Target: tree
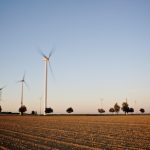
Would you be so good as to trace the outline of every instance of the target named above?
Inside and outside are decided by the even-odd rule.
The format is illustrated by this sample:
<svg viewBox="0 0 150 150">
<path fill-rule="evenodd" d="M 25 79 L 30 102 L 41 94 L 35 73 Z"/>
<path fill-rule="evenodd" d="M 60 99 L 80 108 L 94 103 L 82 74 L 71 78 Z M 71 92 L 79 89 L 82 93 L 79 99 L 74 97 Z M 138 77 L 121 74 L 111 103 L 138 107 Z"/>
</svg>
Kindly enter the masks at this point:
<svg viewBox="0 0 150 150">
<path fill-rule="evenodd" d="M 68 113 L 72 113 L 73 112 L 73 108 L 71 107 L 70 107 L 65 111 Z"/>
<path fill-rule="evenodd" d="M 0 113 L 2 111 L 2 107 L 0 105 Z"/>
<path fill-rule="evenodd" d="M 120 112 L 120 107 L 116 102 L 114 106 L 114 111 L 118 114 L 119 110 Z"/>
<path fill-rule="evenodd" d="M 97 112 L 101 113 L 105 113 L 105 110 L 102 108 L 97 110 L 99 111 Z"/>
<path fill-rule="evenodd" d="M 21 115 L 23 115 L 23 113 L 27 111 L 27 109 L 25 105 L 23 105 L 19 108 L 19 113 L 20 111 Z"/>
<path fill-rule="evenodd" d="M 129 107 L 127 102 L 123 102 L 122 104 L 122 108 L 121 108 L 123 112 L 125 112 L 126 115 L 129 111 Z"/>
<path fill-rule="evenodd" d="M 114 108 L 110 108 L 109 111 L 110 113 L 114 113 L 115 112 Z"/>
<path fill-rule="evenodd" d="M 45 108 L 45 113 L 52 113 L 53 111 L 53 109 L 51 108 Z"/>
<path fill-rule="evenodd" d="M 146 112 L 145 111 L 142 107 L 139 111 L 142 113 Z"/>
</svg>

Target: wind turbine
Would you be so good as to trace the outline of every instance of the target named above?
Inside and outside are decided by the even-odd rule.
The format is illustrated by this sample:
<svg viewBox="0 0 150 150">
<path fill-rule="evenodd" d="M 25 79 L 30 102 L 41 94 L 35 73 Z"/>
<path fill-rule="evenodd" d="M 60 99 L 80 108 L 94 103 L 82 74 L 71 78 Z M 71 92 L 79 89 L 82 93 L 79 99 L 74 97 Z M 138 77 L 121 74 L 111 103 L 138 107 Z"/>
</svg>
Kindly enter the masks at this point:
<svg viewBox="0 0 150 150">
<path fill-rule="evenodd" d="M 4 86 L 0 88 L 0 102 L 1 100 L 2 90 L 6 87 Z"/>
<path fill-rule="evenodd" d="M 53 53 L 53 49 L 49 54 L 47 57 L 44 53 L 43 54 L 40 50 L 40 52 L 45 62 L 45 100 L 44 107 L 46 111 L 47 105 L 47 90 L 48 76 L 48 65 L 49 63 L 50 70 L 53 76 L 53 72 L 50 64 L 50 59 Z M 44 110 L 44 116 L 46 112 Z"/>
<path fill-rule="evenodd" d="M 21 106 L 23 106 L 23 95 L 24 83 L 27 87 L 27 84 L 25 80 L 25 72 L 22 79 L 23 80 L 17 81 L 21 83 Z"/>
</svg>

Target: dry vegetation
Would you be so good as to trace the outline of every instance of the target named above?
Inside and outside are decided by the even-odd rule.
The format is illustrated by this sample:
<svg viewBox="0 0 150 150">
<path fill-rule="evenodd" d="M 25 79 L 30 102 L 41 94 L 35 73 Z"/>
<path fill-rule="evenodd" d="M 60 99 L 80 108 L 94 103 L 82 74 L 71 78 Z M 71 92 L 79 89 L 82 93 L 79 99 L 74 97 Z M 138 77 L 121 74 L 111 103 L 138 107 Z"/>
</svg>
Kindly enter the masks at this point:
<svg viewBox="0 0 150 150">
<path fill-rule="evenodd" d="M 121 149 L 119 150 L 126 149 L 136 150 L 141 149 L 150 149 L 150 116 L 137 116 L 0 116 L 0 149 L 23 150 L 31 149 L 34 150 L 38 150 L 59 149 L 64 150 L 77 149 L 87 149 L 85 150 L 94 149 Z"/>
</svg>

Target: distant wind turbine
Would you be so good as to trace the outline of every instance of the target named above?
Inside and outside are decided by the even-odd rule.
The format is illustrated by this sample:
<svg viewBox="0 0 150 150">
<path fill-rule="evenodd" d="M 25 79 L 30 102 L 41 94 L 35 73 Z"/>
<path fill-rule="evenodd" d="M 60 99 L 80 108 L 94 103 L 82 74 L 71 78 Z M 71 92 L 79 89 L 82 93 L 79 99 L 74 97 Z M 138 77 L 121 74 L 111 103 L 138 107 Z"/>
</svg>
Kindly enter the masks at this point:
<svg viewBox="0 0 150 150">
<path fill-rule="evenodd" d="M 49 63 L 50 70 L 52 74 L 53 78 L 54 77 L 52 69 L 50 63 L 50 59 L 53 53 L 53 49 L 49 54 L 47 57 L 44 53 L 43 54 L 40 50 L 40 52 L 45 62 L 45 73 L 46 71 L 45 76 L 45 99 L 44 108 L 45 108 L 44 115 L 47 107 L 47 90 L 48 76 L 48 65 Z"/>
<path fill-rule="evenodd" d="M 25 72 L 22 79 L 23 80 L 17 81 L 21 83 L 21 106 L 23 106 L 23 95 L 24 83 L 27 87 L 27 84 L 25 80 Z"/>
</svg>

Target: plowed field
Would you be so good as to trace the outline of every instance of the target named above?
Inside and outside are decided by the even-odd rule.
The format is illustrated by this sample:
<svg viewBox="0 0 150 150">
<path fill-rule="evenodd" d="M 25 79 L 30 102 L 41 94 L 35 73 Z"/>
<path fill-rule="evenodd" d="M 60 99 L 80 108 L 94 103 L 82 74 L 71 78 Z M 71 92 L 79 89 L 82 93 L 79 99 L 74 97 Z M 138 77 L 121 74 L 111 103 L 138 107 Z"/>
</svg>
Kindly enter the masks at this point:
<svg viewBox="0 0 150 150">
<path fill-rule="evenodd" d="M 119 149 L 122 150 L 126 149 L 133 150 L 145 149 L 150 150 L 150 116 L 142 115 L 137 116 L 129 115 L 127 116 L 0 116 L 0 149 L 21 150 L 48 150 L 52 149 L 69 150 L 81 150 L 104 149 L 109 150 L 113 149 L 115 150 Z"/>
</svg>

